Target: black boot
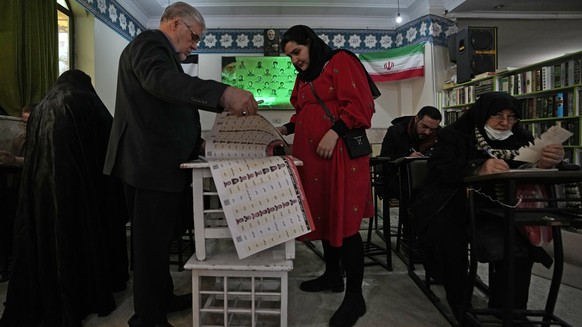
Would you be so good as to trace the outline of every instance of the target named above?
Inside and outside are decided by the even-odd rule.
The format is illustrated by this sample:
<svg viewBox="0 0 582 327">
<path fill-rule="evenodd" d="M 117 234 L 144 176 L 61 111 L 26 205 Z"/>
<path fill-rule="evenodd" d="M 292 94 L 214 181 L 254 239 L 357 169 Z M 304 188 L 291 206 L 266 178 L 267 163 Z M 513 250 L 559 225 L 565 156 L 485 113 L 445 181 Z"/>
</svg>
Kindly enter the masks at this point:
<svg viewBox="0 0 582 327">
<path fill-rule="evenodd" d="M 358 293 L 352 293 L 346 292 L 344 299 L 342 303 L 336 312 L 332 316 L 329 323 L 329 327 L 347 327 L 354 326 L 358 319 L 366 313 L 366 308 L 365 301 L 362 294 Z"/>
<path fill-rule="evenodd" d="M 340 266 L 341 248 L 331 246 L 328 240 L 322 240 L 323 251 L 325 264 L 325 271 L 323 275 L 312 280 L 306 281 L 300 284 L 300 290 L 307 292 L 320 292 L 324 291 L 339 292 L 344 292 L 344 283 L 342 271 Z"/>
<path fill-rule="evenodd" d="M 334 273 L 326 273 L 321 276 L 311 280 L 303 282 L 299 285 L 301 290 L 307 292 L 320 292 L 324 291 L 339 292 L 344 292 L 344 281 L 342 276 L 340 272 Z"/>
</svg>

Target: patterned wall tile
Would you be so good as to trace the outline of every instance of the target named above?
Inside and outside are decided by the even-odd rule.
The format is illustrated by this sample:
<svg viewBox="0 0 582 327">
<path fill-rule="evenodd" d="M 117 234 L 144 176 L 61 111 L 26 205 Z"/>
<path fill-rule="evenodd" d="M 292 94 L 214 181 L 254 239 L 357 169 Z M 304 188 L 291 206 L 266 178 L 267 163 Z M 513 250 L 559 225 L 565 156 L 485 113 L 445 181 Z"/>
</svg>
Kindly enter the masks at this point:
<svg viewBox="0 0 582 327">
<path fill-rule="evenodd" d="M 366 29 L 315 29 L 315 32 L 333 48 L 344 48 L 357 53 L 376 52 L 422 42 L 431 42 L 436 45 L 447 46 L 447 37 L 457 31 L 455 23 L 439 16 L 427 15 L 392 30 Z M 263 29 L 208 29 L 202 39 L 196 53 L 263 53 Z M 114 0 L 76 0 L 97 18 L 128 40 L 132 39 L 146 28 L 134 18 L 119 4 Z M 281 35 L 286 31 L 278 30 Z"/>
</svg>

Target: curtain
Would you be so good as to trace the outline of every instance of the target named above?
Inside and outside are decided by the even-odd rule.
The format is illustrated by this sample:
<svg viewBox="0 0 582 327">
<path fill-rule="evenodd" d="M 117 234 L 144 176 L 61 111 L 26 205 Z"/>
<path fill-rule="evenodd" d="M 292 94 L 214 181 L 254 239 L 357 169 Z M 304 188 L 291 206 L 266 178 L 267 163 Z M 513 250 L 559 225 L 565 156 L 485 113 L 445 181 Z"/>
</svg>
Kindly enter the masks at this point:
<svg viewBox="0 0 582 327">
<path fill-rule="evenodd" d="M 24 105 L 38 103 L 57 79 L 58 75 L 58 53 L 57 4 L 55 0 L 1 0 L 0 5 L 0 64 L 0 105 L 5 112 L 12 116 L 20 116 L 21 109 Z"/>
</svg>

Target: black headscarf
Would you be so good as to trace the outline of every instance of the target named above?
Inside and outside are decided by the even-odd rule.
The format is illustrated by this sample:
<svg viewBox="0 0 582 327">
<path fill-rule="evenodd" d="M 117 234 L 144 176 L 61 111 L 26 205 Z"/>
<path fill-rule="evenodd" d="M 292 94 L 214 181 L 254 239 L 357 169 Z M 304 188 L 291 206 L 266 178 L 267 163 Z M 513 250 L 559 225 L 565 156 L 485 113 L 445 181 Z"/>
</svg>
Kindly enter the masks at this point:
<svg viewBox="0 0 582 327">
<path fill-rule="evenodd" d="M 310 63 L 308 68 L 304 71 L 297 67 L 298 75 L 299 79 L 305 82 L 309 82 L 312 81 L 319 76 L 325 64 L 332 56 L 333 51 L 322 39 L 318 37 L 312 29 L 304 25 L 295 25 L 287 30 L 284 34 L 281 41 L 282 50 L 289 41 L 294 41 L 298 44 L 308 46 L 309 50 Z"/>
<path fill-rule="evenodd" d="M 484 126 L 488 119 L 505 109 L 511 109 L 518 119 L 520 118 L 519 101 L 508 93 L 504 92 L 489 92 L 480 96 L 476 102 L 472 105 L 470 109 L 455 121 L 453 125 L 471 130 L 476 126 L 484 134 Z M 512 131 L 515 131 L 518 127 L 518 122 L 512 126 Z"/>
<path fill-rule="evenodd" d="M 315 33 L 310 27 L 303 25 L 295 25 L 287 30 L 284 34 L 281 40 L 281 46 L 283 50 L 289 41 L 293 41 L 298 44 L 308 46 L 310 61 L 308 68 L 304 71 L 296 67 L 298 74 L 298 78 L 304 82 L 311 82 L 319 76 L 326 62 L 328 62 L 333 56 L 341 51 L 348 53 L 358 60 L 361 65 L 366 75 L 372 95 L 375 99 L 381 95 L 377 87 L 355 54 L 350 51 L 341 49 L 333 50 L 320 38 Z"/>
</svg>

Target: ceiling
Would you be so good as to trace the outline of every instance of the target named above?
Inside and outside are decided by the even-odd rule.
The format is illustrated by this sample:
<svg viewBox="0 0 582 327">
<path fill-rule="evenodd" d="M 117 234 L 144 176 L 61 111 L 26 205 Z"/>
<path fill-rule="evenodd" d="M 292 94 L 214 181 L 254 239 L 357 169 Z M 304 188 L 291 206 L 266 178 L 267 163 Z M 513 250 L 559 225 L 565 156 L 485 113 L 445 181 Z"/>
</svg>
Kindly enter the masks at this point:
<svg viewBox="0 0 582 327">
<path fill-rule="evenodd" d="M 464 18 L 473 19 L 485 18 L 490 19 L 504 18 L 511 19 L 546 19 L 557 18 L 564 19 L 573 18 L 578 19 L 582 18 L 582 0 L 249 0 L 183 0 L 200 10 L 206 20 L 207 28 L 242 28 L 275 27 L 285 28 L 297 24 L 306 24 L 315 28 L 358 28 L 393 29 L 397 27 L 395 19 L 399 11 L 403 19 L 402 24 L 428 14 L 443 16 L 452 20 Z M 176 0 L 119 0 L 117 1 L 137 19 L 149 28 L 157 28 L 163 8 Z"/>
</svg>

